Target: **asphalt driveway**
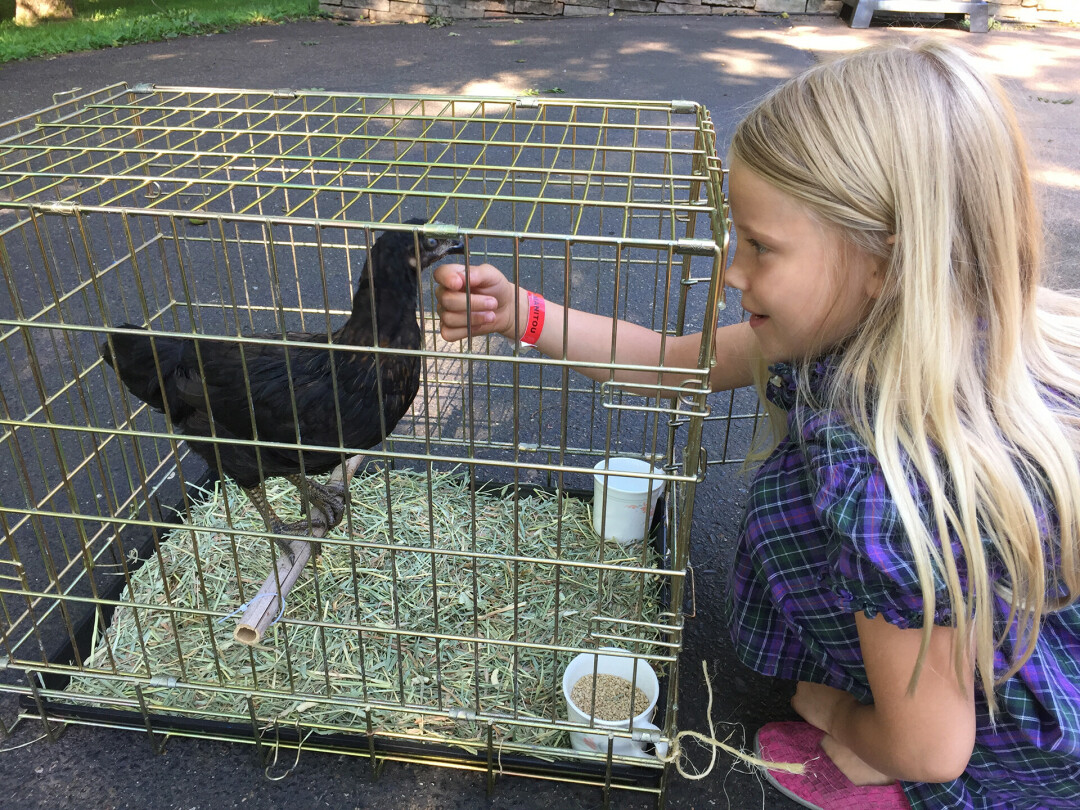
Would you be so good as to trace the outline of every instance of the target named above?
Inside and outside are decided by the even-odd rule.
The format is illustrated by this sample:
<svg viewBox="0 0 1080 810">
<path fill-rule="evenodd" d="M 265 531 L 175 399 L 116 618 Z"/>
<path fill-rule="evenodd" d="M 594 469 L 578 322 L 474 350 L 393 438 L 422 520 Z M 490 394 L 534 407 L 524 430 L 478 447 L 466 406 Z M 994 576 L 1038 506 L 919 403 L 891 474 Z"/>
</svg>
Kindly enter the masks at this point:
<svg viewBox="0 0 1080 810">
<path fill-rule="evenodd" d="M 558 86 L 569 96 L 617 99 L 694 99 L 710 109 L 722 144 L 745 108 L 766 91 L 827 55 L 912 31 L 877 26 L 857 33 L 833 17 L 634 17 L 523 21 L 468 21 L 435 30 L 423 25 L 341 25 L 326 21 L 300 22 L 0 66 L 0 118 L 13 118 L 50 104 L 54 93 L 97 88 L 120 81 L 249 89 L 310 88 L 364 93 L 519 93 Z M 602 804 L 597 789 L 523 779 L 500 779 L 489 799 L 482 774 L 389 763 L 376 781 L 365 760 L 305 753 L 289 776 L 276 782 L 267 779 L 252 747 L 209 740 L 172 739 L 161 756 L 153 753 L 145 735 L 70 726 L 55 745 L 41 740 L 41 725 L 24 722 L 0 746 L 0 808 L 154 808 L 188 810 L 251 808 L 593 808 Z M 1057 286 L 1077 287 L 1080 270 L 1080 28 L 1043 26 L 976 35 L 954 30 L 939 32 L 977 50 L 1007 83 L 1031 142 L 1035 174 L 1046 213 L 1048 260 Z M 789 716 L 790 685 L 759 678 L 736 661 L 719 626 L 723 573 L 728 568 L 745 482 L 737 469 L 717 468 L 697 493 L 692 556 L 696 580 L 696 616 L 688 620 L 679 703 L 680 727 L 707 731 L 700 661 L 707 661 L 716 678 L 713 717 L 734 743 L 746 745 L 762 722 Z M 761 784 L 757 776 L 722 756 L 711 776 L 701 781 L 673 780 L 666 805 L 673 808 L 750 807 L 787 808 L 795 806 Z M 14 697 L 0 697 L 0 716 L 10 726 L 18 710 Z M 617 807 L 651 806 L 651 802 L 618 793 Z M 708 756 L 697 750 L 693 765 L 704 766 Z"/>
</svg>

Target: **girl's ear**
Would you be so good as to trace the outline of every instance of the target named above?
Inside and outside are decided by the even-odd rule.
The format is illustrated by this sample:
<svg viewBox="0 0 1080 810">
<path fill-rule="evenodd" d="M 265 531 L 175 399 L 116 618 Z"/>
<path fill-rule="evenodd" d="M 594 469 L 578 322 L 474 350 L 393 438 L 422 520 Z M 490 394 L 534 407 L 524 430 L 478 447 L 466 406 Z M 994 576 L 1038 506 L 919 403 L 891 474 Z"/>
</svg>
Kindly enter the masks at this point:
<svg viewBox="0 0 1080 810">
<path fill-rule="evenodd" d="M 871 271 L 866 278 L 866 288 L 865 292 L 870 299 L 876 300 L 880 295 L 884 285 L 886 270 L 888 263 L 888 259 L 882 259 L 874 258 Z M 890 246 L 894 247 L 897 241 L 897 234 L 892 234 L 887 237 L 886 242 Z"/>
<path fill-rule="evenodd" d="M 882 261 L 875 261 L 871 270 L 865 277 L 865 292 L 868 298 L 875 301 L 880 295 L 884 285 L 885 273 L 885 263 Z"/>
</svg>

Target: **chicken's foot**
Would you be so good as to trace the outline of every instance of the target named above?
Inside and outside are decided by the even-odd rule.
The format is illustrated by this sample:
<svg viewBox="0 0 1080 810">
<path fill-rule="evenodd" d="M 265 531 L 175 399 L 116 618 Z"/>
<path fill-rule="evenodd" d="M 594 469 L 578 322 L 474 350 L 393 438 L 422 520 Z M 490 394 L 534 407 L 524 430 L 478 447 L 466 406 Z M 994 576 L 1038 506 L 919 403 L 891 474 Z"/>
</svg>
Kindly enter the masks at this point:
<svg viewBox="0 0 1080 810">
<path fill-rule="evenodd" d="M 321 546 L 314 538 L 313 534 L 317 527 L 323 533 L 340 521 L 341 511 L 337 515 L 336 520 L 316 503 L 312 502 L 305 489 L 301 488 L 302 510 L 309 515 L 310 519 L 286 523 L 277 514 L 266 498 L 262 486 L 243 490 L 263 519 L 267 532 L 275 534 L 286 534 L 297 535 L 311 544 L 312 556 L 318 556 L 321 552 Z M 289 540 L 282 538 L 274 538 L 279 547 L 290 559 L 295 559 Z"/>
<path fill-rule="evenodd" d="M 285 476 L 300 491 L 302 512 L 308 513 L 309 506 L 318 508 L 326 522 L 325 527 L 327 531 L 339 524 L 343 517 L 345 508 L 345 487 L 342 482 L 332 479 L 329 483 L 324 484 L 300 474 Z M 313 518 L 316 516 L 311 512 Z"/>
</svg>

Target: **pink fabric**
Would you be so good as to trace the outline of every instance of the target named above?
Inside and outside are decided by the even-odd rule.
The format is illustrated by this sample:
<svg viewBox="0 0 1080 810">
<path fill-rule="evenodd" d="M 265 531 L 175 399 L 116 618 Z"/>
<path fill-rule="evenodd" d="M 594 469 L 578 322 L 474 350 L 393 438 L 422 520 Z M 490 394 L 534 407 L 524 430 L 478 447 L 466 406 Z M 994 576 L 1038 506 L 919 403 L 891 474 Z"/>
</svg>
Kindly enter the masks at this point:
<svg viewBox="0 0 1080 810">
<path fill-rule="evenodd" d="M 766 779 L 775 787 L 790 798 L 813 810 L 910 810 L 910 805 L 899 783 L 895 782 L 886 786 L 857 786 L 847 779 L 820 747 L 824 732 L 804 722 L 773 722 L 765 725 L 758 732 L 755 740 L 758 757 L 769 761 L 783 763 L 800 763 L 806 766 L 803 774 L 764 770 Z"/>
</svg>

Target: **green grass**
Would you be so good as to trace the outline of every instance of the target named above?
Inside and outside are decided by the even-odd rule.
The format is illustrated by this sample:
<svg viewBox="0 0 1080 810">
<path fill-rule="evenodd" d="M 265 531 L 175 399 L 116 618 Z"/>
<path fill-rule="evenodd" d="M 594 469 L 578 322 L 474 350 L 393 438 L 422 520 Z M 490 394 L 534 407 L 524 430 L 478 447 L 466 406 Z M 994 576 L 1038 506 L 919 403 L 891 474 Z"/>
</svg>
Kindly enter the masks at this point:
<svg viewBox="0 0 1080 810">
<path fill-rule="evenodd" d="M 75 19 L 41 24 L 34 27 L 19 27 L 14 24 L 14 0 L 0 0 L 0 62 L 173 38 L 184 35 L 217 32 L 244 25 L 272 22 L 317 16 L 317 0 L 195 0 L 75 0 Z"/>
</svg>

